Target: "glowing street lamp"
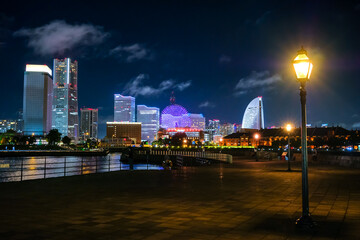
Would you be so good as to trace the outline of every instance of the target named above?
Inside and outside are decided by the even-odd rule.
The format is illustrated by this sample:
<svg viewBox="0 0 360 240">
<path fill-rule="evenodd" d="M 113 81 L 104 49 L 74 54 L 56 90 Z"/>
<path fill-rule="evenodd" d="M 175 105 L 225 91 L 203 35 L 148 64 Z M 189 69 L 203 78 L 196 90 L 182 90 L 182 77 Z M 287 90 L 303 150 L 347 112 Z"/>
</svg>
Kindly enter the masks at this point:
<svg viewBox="0 0 360 240">
<path fill-rule="evenodd" d="M 306 113 L 306 92 L 305 87 L 306 83 L 309 79 L 312 71 L 313 66 L 310 60 L 307 55 L 307 52 L 302 48 L 298 52 L 297 57 L 293 60 L 293 64 L 297 79 L 300 83 L 300 89 L 301 111 L 301 115 L 302 119 L 301 124 L 301 132 L 302 154 L 302 215 L 298 220 L 297 218 L 296 224 L 301 227 L 310 228 L 314 227 L 314 223 L 310 215 L 309 210 L 308 184 L 308 163 L 307 144 Z"/>
<path fill-rule="evenodd" d="M 257 149 L 255 149 L 258 147 L 259 143 L 258 145 L 258 140 L 260 139 L 260 136 L 257 132 L 256 134 L 255 132 L 254 137 L 256 141 L 255 140 L 255 145 L 257 144 L 257 146 L 254 147 L 257 147 L 255 148 L 254 149 L 256 157 L 256 161 L 258 161 L 258 158 Z"/>
<path fill-rule="evenodd" d="M 291 124 L 287 124 L 286 126 L 286 130 L 288 133 L 288 171 L 291 171 L 290 163 L 291 155 L 290 138 L 290 134 L 292 130 L 292 126 Z"/>
<path fill-rule="evenodd" d="M 187 140 L 185 138 L 183 141 L 183 147 L 187 147 Z"/>
</svg>

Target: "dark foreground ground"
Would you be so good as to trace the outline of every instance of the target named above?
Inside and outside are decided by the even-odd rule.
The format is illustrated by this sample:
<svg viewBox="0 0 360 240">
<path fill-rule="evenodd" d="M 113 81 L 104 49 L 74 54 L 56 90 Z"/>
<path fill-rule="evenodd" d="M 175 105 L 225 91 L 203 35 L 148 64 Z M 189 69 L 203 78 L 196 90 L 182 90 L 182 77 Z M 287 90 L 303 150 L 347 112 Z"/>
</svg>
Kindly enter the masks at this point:
<svg viewBox="0 0 360 240">
<path fill-rule="evenodd" d="M 287 167 L 286 163 L 277 161 L 265 162 L 256 162 L 249 160 L 235 160 L 233 165 L 216 165 L 208 167 L 190 167 L 174 171 L 126 171 L 71 177 L 10 183 L 0 183 L 0 239 L 220 239 L 360 239 L 360 170 L 316 165 L 311 165 L 309 170 L 310 196 L 310 211 L 319 226 L 316 232 L 302 232 L 294 227 L 294 222 L 301 213 L 301 175 L 299 162 L 295 166 L 293 172 L 286 172 Z"/>
</svg>

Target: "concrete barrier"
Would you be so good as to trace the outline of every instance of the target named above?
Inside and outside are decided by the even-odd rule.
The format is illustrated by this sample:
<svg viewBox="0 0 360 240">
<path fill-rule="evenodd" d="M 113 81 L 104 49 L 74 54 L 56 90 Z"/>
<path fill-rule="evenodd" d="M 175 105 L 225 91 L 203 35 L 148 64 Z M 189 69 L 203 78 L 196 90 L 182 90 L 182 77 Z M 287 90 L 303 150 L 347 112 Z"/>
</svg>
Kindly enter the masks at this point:
<svg viewBox="0 0 360 240">
<path fill-rule="evenodd" d="M 339 155 L 323 153 L 318 153 L 317 156 L 316 161 L 320 161 L 319 162 L 328 164 L 354 168 L 360 168 L 360 156 Z"/>
</svg>

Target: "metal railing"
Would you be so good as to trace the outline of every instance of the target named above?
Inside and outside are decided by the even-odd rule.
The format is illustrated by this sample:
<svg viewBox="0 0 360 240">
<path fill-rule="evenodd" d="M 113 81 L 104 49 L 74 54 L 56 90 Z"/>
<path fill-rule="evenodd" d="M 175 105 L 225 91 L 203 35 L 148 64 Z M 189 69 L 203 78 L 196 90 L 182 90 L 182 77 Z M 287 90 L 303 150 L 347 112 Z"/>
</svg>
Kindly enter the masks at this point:
<svg viewBox="0 0 360 240">
<path fill-rule="evenodd" d="M 132 166 L 125 164 L 120 161 L 120 156 L 114 157 L 109 156 L 103 157 L 45 157 L 24 157 L 16 159 L 0 159 L 0 182 L 19 181 L 37 179 L 45 178 L 62 177 L 76 175 L 82 175 L 94 173 L 106 172 L 124 170 L 161 170 L 163 167 L 146 164 L 136 164 Z"/>
<path fill-rule="evenodd" d="M 232 163 L 232 155 L 228 154 L 216 153 L 203 151 L 197 152 L 199 151 L 187 151 L 167 150 L 148 150 L 148 153 L 150 156 L 153 155 L 159 155 L 180 156 L 184 156 L 197 158 L 210 159 L 221 161 L 229 163 Z M 140 150 L 136 153 L 146 155 L 147 151 L 145 150 Z"/>
</svg>

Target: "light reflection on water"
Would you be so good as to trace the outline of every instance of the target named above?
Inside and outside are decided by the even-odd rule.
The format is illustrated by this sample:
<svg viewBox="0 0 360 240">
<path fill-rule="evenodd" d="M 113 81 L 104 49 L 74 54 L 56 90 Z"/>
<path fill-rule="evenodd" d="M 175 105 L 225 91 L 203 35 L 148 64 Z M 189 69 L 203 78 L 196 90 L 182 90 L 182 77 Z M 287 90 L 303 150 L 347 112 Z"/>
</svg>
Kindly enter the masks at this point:
<svg viewBox="0 0 360 240">
<path fill-rule="evenodd" d="M 121 154 L 110 154 L 106 156 L 92 156 L 88 157 L 68 156 L 55 156 L 19 157 L 8 157 L 0 158 L 0 182 L 18 181 L 25 180 L 47 178 L 68 176 L 94 173 L 99 172 L 104 172 L 124 170 L 130 170 L 130 165 L 120 162 Z M 134 164 L 132 170 L 163 170 L 163 167 L 157 165 L 147 164 Z"/>
</svg>

